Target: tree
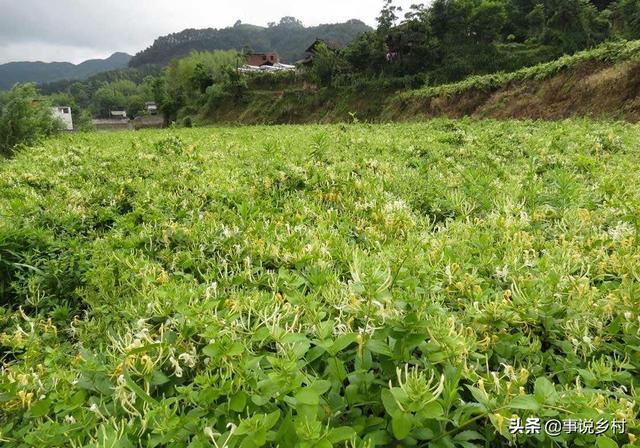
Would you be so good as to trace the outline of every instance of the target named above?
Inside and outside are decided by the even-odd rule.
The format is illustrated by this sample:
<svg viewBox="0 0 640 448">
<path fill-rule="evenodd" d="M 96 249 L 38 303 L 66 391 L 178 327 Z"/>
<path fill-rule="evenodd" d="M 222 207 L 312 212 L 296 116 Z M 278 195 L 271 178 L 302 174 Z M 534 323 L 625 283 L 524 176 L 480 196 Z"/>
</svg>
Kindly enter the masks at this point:
<svg viewBox="0 0 640 448">
<path fill-rule="evenodd" d="M 292 27 L 299 28 L 304 27 L 303 23 L 301 21 L 294 17 L 290 16 L 286 16 L 282 18 L 281 19 L 278 25 L 278 26 L 283 27 Z"/>
<path fill-rule="evenodd" d="M 621 0 L 618 5 L 614 9 L 614 19 L 619 32 L 621 36 L 627 39 L 640 39 L 640 0 Z"/>
<path fill-rule="evenodd" d="M 383 38 L 376 33 L 364 33 L 343 50 L 343 54 L 346 61 L 355 72 L 369 72 L 376 75 L 382 71 L 386 63 L 387 50 Z"/>
<path fill-rule="evenodd" d="M 334 51 L 330 49 L 323 43 L 317 46 L 310 75 L 313 80 L 320 85 L 326 87 L 330 86 L 332 84 L 334 76 L 338 67 L 338 56 Z"/>
<path fill-rule="evenodd" d="M 9 93 L 3 96 L 0 112 L 0 154 L 7 155 L 19 145 L 31 145 L 41 138 L 52 135 L 58 131 L 59 123 L 53 116 L 50 104 L 42 98 L 34 84 L 15 85 Z"/>
<path fill-rule="evenodd" d="M 477 43 L 482 44 L 490 44 L 499 39 L 502 30 L 505 25 L 507 18 L 506 10 L 503 3 L 495 0 L 483 0 L 473 7 L 469 19 L 469 29 L 471 34 Z"/>
<path fill-rule="evenodd" d="M 379 33 L 386 34 L 396 23 L 399 17 L 398 14 L 402 12 L 402 8 L 398 6 L 393 5 L 393 0 L 385 0 L 383 8 L 380 13 L 380 15 L 377 19 Z"/>
<path fill-rule="evenodd" d="M 587 0 L 547 0 L 545 10 L 547 14 L 544 39 L 545 43 L 559 47 L 562 51 L 570 53 L 596 45 L 608 37 L 610 29 L 610 24 L 607 18 L 608 11 L 599 12 L 596 7 Z"/>
</svg>

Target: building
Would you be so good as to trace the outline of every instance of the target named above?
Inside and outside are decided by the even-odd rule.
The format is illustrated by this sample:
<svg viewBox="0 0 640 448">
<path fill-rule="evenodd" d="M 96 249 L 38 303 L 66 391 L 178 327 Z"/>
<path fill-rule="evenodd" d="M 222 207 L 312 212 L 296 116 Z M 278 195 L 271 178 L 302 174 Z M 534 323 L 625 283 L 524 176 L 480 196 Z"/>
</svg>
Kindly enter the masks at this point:
<svg viewBox="0 0 640 448">
<path fill-rule="evenodd" d="M 238 69 L 240 73 L 265 73 L 282 72 L 286 72 L 290 71 L 293 72 L 296 70 L 296 66 L 279 63 L 272 65 L 268 65 L 258 66 L 246 65 Z"/>
<path fill-rule="evenodd" d="M 304 59 L 297 62 L 296 65 L 301 65 L 305 67 L 309 67 L 313 65 L 314 58 L 318 51 L 321 45 L 326 46 L 329 50 L 338 53 L 344 46 L 338 43 L 317 38 L 310 46 L 306 51 L 307 55 Z"/>
<path fill-rule="evenodd" d="M 245 57 L 246 64 L 250 66 L 258 66 L 258 67 L 267 65 L 272 66 L 280 63 L 280 59 L 278 53 L 274 52 L 269 52 L 265 53 L 254 53 L 246 54 Z"/>
<path fill-rule="evenodd" d="M 72 112 L 70 107 L 66 106 L 61 106 L 57 107 L 53 107 L 52 112 L 53 116 L 61 123 L 59 129 L 63 131 L 74 131 L 73 125 Z"/>
<path fill-rule="evenodd" d="M 145 104 L 145 108 L 146 112 L 150 115 L 156 115 L 158 112 L 158 108 L 156 103 L 154 102 L 146 102 Z"/>
<path fill-rule="evenodd" d="M 120 119 L 126 119 L 127 117 L 127 112 L 124 110 L 113 110 L 111 111 L 110 112 L 110 116 L 111 118 Z"/>
</svg>

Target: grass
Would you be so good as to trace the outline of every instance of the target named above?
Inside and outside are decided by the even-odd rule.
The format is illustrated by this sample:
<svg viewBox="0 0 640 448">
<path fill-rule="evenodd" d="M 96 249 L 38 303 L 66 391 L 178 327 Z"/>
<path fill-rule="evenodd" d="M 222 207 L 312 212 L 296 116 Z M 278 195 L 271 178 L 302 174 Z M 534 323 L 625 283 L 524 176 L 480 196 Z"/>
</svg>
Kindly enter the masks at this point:
<svg viewBox="0 0 640 448">
<path fill-rule="evenodd" d="M 435 120 L 424 124 L 224 128 L 61 136 L 0 164 L 0 440 L 5 447 L 90 447 L 427 446 L 431 447 L 582 446 L 635 446 L 640 350 L 639 146 L 640 129 L 635 125 L 574 120 L 554 123 Z M 512 436 L 508 429 L 511 416 L 627 421 L 631 435 Z"/>
<path fill-rule="evenodd" d="M 471 76 L 460 82 L 426 87 L 398 95 L 398 100 L 406 100 L 412 98 L 427 98 L 456 95 L 472 90 L 476 90 L 484 92 L 491 92 L 514 82 L 530 80 L 544 80 L 552 77 L 559 73 L 588 62 L 603 62 L 614 63 L 640 59 L 640 41 L 619 41 L 617 42 L 608 42 L 592 49 L 579 52 L 572 55 L 567 55 L 555 60 L 507 73 L 501 72 L 485 75 Z"/>
</svg>

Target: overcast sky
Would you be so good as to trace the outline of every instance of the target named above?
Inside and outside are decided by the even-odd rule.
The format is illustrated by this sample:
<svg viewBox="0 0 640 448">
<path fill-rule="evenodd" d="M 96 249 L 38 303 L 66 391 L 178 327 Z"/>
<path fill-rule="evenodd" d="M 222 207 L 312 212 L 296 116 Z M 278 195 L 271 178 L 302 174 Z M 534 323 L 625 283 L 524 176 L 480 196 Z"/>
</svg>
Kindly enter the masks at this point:
<svg viewBox="0 0 640 448">
<path fill-rule="evenodd" d="M 104 58 L 119 50 L 133 54 L 146 48 L 159 36 L 189 28 L 219 28 L 233 25 L 237 20 L 256 25 L 265 25 L 269 22 L 277 22 L 282 16 L 294 16 L 307 25 L 340 22 L 355 18 L 372 25 L 382 5 L 382 0 L 146 0 L 0 0 L 0 63 L 12 61 L 67 61 L 76 63 L 92 58 Z M 397 5 L 407 7 L 418 0 L 395 0 Z"/>
</svg>

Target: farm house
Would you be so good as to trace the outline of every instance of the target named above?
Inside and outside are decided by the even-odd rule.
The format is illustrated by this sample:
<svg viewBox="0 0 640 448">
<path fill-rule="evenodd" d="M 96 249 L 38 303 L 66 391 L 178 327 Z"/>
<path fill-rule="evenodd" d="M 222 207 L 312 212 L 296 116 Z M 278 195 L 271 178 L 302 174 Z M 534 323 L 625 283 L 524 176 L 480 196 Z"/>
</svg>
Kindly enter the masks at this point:
<svg viewBox="0 0 640 448">
<path fill-rule="evenodd" d="M 245 55 L 245 61 L 247 65 L 252 66 L 258 66 L 258 67 L 266 65 L 272 66 L 280 63 L 280 58 L 277 52 L 267 52 L 265 53 L 253 53 Z"/>
<path fill-rule="evenodd" d="M 72 112 L 70 107 L 66 106 L 61 106 L 57 107 L 53 107 L 52 112 L 53 116 L 60 122 L 60 130 L 67 131 L 73 131 L 73 125 Z"/>
</svg>

